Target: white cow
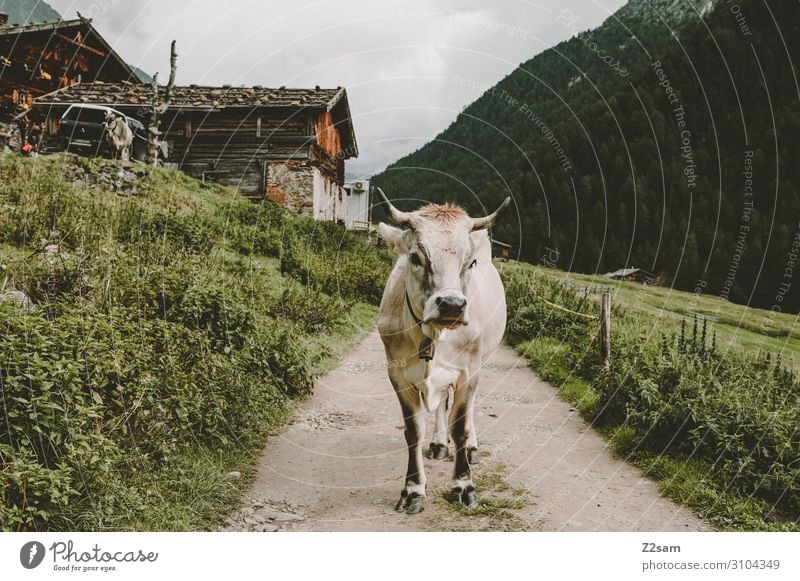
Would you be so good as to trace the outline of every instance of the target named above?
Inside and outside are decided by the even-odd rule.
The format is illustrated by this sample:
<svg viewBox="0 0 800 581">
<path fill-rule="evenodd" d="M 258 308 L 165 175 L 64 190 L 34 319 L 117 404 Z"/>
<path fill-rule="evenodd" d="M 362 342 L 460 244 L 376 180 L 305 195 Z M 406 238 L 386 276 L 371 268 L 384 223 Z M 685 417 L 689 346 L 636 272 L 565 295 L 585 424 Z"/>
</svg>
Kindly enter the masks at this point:
<svg viewBox="0 0 800 581">
<path fill-rule="evenodd" d="M 124 118 L 110 111 L 105 119 L 106 138 L 110 149 L 115 159 L 120 159 L 127 162 L 130 158 L 130 150 L 133 139 L 133 134 L 128 124 Z"/>
<path fill-rule="evenodd" d="M 510 197 L 491 215 L 481 218 L 470 218 L 461 208 L 450 205 L 428 205 L 414 212 L 401 212 L 378 190 L 389 210 L 389 218 L 405 230 L 380 223 L 380 233 L 390 249 L 398 258 L 385 288 L 380 307 L 378 326 L 386 351 L 389 377 L 398 397 L 405 422 L 409 458 L 406 479 L 396 511 L 414 514 L 423 510 L 426 492 L 426 481 L 422 457 L 422 442 L 425 436 L 425 411 L 436 411 L 435 428 L 428 455 L 439 460 L 447 456 L 449 388 L 454 392 L 449 418 L 449 432 L 455 444 L 455 469 L 450 500 L 472 508 L 478 504 L 469 464 L 478 461 L 477 441 L 474 423 L 474 404 L 480 369 L 484 361 L 500 343 L 507 322 L 504 290 L 498 273 L 492 263 L 490 241 L 486 231 L 510 202 Z"/>
</svg>

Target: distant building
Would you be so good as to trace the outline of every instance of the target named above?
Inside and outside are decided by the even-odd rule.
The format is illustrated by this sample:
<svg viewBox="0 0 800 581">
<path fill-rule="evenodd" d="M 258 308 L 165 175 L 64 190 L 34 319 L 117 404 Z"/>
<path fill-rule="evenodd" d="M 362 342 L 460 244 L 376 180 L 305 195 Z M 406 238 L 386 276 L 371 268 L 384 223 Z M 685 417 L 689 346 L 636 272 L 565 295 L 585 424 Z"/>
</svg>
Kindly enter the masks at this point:
<svg viewBox="0 0 800 581">
<path fill-rule="evenodd" d="M 652 273 L 643 269 L 632 267 L 611 272 L 604 274 L 605 277 L 615 280 L 619 280 L 629 282 L 635 282 L 647 285 L 661 285 L 663 277 Z"/>
<path fill-rule="evenodd" d="M 60 20 L 55 22 L 20 25 L 8 22 L 8 16 L 0 11 L 0 122 L 10 122 L 13 118 L 31 107 L 35 98 L 61 88 L 80 82 L 100 81 L 111 82 L 128 81 L 132 83 L 141 82 L 132 69 L 113 49 L 94 28 L 89 19 Z"/>
<path fill-rule="evenodd" d="M 173 87 L 169 108 L 161 117 L 160 129 L 171 159 L 185 173 L 202 180 L 234 187 L 251 199 L 268 199 L 280 205 L 316 219 L 347 223 L 348 203 L 344 189 L 345 160 L 358 155 L 346 90 L 341 87 L 327 89 L 317 87 L 312 89 L 189 85 Z M 60 118 L 70 103 L 86 103 L 110 106 L 147 124 L 152 100 L 152 87 L 141 83 L 77 83 L 33 100 L 33 113 L 46 118 L 46 142 L 52 146 Z"/>
<path fill-rule="evenodd" d="M 370 182 L 366 180 L 350 182 L 344 184 L 347 200 L 347 213 L 345 221 L 346 228 L 352 230 L 369 230 L 371 223 L 371 199 Z"/>
<path fill-rule="evenodd" d="M 495 258 L 506 260 L 510 258 L 513 247 L 510 245 L 491 238 L 492 251 L 492 255 L 494 259 Z"/>
</svg>

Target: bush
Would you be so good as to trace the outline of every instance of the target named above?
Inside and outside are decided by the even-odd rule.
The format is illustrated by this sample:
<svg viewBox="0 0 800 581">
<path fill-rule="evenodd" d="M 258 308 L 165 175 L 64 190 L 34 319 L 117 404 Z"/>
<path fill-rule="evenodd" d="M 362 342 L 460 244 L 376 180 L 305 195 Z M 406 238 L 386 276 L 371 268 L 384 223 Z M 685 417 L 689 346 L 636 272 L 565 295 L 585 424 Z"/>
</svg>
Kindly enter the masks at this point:
<svg viewBox="0 0 800 581">
<path fill-rule="evenodd" d="M 193 466 L 208 472 L 210 463 L 196 458 L 245 456 L 251 461 L 266 436 L 284 419 L 291 400 L 311 393 L 314 369 L 323 348 L 353 333 L 353 327 L 342 324 L 359 302 L 376 302 L 390 263 L 384 254 L 370 248 L 338 226 L 303 219 L 271 204 L 254 205 L 222 187 L 205 188 L 180 174 L 154 168 L 137 196 L 127 198 L 65 184 L 59 173 L 60 163 L 75 163 L 70 155 L 27 160 L 0 155 L 0 238 L 7 288 L 23 290 L 34 300 L 36 311 L 27 315 L 8 303 L 0 303 L 0 399 L 4 421 L 0 436 L 0 483 L 5 492 L 0 511 L 1 530 L 130 529 L 160 502 L 170 502 L 170 514 L 183 507 L 184 521 L 201 528 L 193 494 L 181 497 L 177 489 L 192 490 Z M 258 260 L 258 255 L 274 256 L 291 267 L 292 278 L 284 277 L 274 263 Z M 211 479 L 219 488 L 213 497 L 228 497 L 232 490 L 221 476 Z"/>
</svg>

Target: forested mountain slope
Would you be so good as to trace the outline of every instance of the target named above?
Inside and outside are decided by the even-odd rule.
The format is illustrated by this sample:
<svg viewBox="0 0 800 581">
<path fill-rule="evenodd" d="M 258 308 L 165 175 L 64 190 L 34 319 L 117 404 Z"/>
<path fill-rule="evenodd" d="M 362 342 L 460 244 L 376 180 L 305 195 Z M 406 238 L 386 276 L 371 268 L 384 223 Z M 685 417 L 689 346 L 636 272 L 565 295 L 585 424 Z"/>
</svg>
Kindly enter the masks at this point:
<svg viewBox="0 0 800 581">
<path fill-rule="evenodd" d="M 521 258 L 536 262 L 547 252 L 563 268 L 587 272 L 604 271 L 632 265 L 663 273 L 680 288 L 719 294 L 729 299 L 781 310 L 797 308 L 800 297 L 791 284 L 800 205 L 797 159 L 800 93 L 793 63 L 799 62 L 800 7 L 799 3 L 746 0 L 734 5 L 698 3 L 699 12 L 678 18 L 672 31 L 667 20 L 644 17 L 646 2 L 631 2 L 597 30 L 591 38 L 611 54 L 618 46 L 629 75 L 625 77 L 598 57 L 582 34 L 529 61 L 470 106 L 438 139 L 388 168 L 374 179 L 393 198 L 453 199 L 475 212 L 511 193 L 516 200 L 520 218 L 496 229 L 496 238 L 520 245 Z"/>
</svg>

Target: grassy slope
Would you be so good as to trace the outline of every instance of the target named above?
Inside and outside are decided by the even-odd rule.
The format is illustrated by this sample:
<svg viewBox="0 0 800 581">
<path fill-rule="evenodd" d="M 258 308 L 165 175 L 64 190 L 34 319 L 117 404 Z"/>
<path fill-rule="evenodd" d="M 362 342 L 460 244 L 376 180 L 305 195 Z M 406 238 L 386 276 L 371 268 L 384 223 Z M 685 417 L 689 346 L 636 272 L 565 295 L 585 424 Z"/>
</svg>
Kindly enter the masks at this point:
<svg viewBox="0 0 800 581">
<path fill-rule="evenodd" d="M 63 178 L 64 170 L 78 164 L 91 173 L 112 162 L 59 156 L 27 160 L 0 155 L 0 288 L 25 290 L 37 304 L 36 312 L 28 316 L 0 303 L 0 394 L 5 418 L 0 435 L 0 474 L 5 502 L 0 505 L 0 530 L 186 530 L 214 528 L 247 489 L 265 437 L 276 432 L 308 392 L 309 380 L 332 365 L 374 322 L 379 282 L 390 267 L 388 259 L 335 226 L 301 218 L 267 204 L 259 207 L 242 200 L 234 190 L 201 184 L 179 172 L 154 169 L 137 183 L 137 195 L 126 197 Z M 58 261 L 48 262 L 43 246 L 58 243 Z M 76 354 L 50 361 L 52 344 Z M 56 368 L 63 363 L 80 369 L 68 378 Z M 79 352 L 89 341 L 98 354 Z M 164 333 L 164 347 L 155 339 Z"/>
<path fill-rule="evenodd" d="M 740 305 L 709 295 L 681 291 L 665 287 L 647 286 L 630 282 L 612 281 L 600 275 L 587 275 L 547 269 L 550 275 L 579 289 L 590 288 L 596 290 L 606 286 L 613 292 L 612 299 L 616 304 L 647 317 L 649 330 L 671 333 L 679 331 L 683 320 L 691 319 L 696 315 L 712 319 L 718 336 L 718 347 L 723 350 L 731 349 L 751 352 L 761 350 L 779 353 L 800 363 L 800 322 L 798 316 Z M 535 270 L 544 270 L 540 267 L 531 266 Z"/>
<path fill-rule="evenodd" d="M 739 486 L 734 479 L 721 475 L 720 457 L 714 459 L 687 448 L 672 449 L 672 444 L 644 445 L 641 431 L 624 419 L 611 421 L 600 419 L 610 400 L 598 383 L 603 376 L 594 363 L 587 370 L 585 361 L 596 361 L 596 343 L 592 340 L 572 340 L 561 331 L 560 311 L 545 305 L 543 315 L 532 318 L 536 323 L 521 337 L 510 337 L 517 351 L 527 358 L 542 377 L 558 388 L 560 397 L 575 406 L 586 420 L 599 430 L 620 457 L 640 467 L 644 473 L 657 481 L 661 490 L 667 497 L 691 507 L 702 517 L 721 530 L 800 530 L 800 521 L 754 491 L 751 485 Z M 719 336 L 718 349 L 722 357 L 752 356 L 755 349 L 778 352 L 796 362 L 798 334 L 795 325 L 796 317 L 735 305 L 713 297 L 632 283 L 610 282 L 603 277 L 577 274 L 512 262 L 501 265 L 501 272 L 508 288 L 510 281 L 533 274 L 539 280 L 553 280 L 583 294 L 583 288 L 612 287 L 615 308 L 622 307 L 626 317 L 612 321 L 612 339 L 618 342 L 617 358 L 629 359 L 630 366 L 636 369 L 638 358 L 648 347 L 661 341 L 660 336 L 680 333 L 681 320 L 695 314 L 718 318 L 713 325 Z M 539 296 L 515 287 L 513 301 L 520 304 L 542 304 Z M 631 388 L 624 381 L 642 381 L 621 373 L 611 382 L 623 392 Z M 760 436 L 747 431 L 758 427 L 737 427 L 735 440 Z M 797 444 L 796 430 L 788 426 L 789 438 Z M 745 404 L 743 414 L 749 414 L 753 404 Z M 707 384 L 701 378 L 697 384 L 702 391 Z M 760 332 L 766 323 L 770 335 Z M 551 302 L 560 303 L 559 297 L 550 296 Z M 576 309 L 581 304 L 573 299 L 571 305 Z M 511 325 L 517 313 L 509 312 Z M 547 287 L 538 287 L 537 292 L 547 292 Z M 642 350 L 630 348 L 638 342 Z M 759 396 L 755 391 L 750 398 L 757 400 Z M 588 324 L 590 334 L 596 323 Z M 596 310 L 583 307 L 582 312 Z M 667 401 L 678 401 L 669 396 Z"/>
</svg>

